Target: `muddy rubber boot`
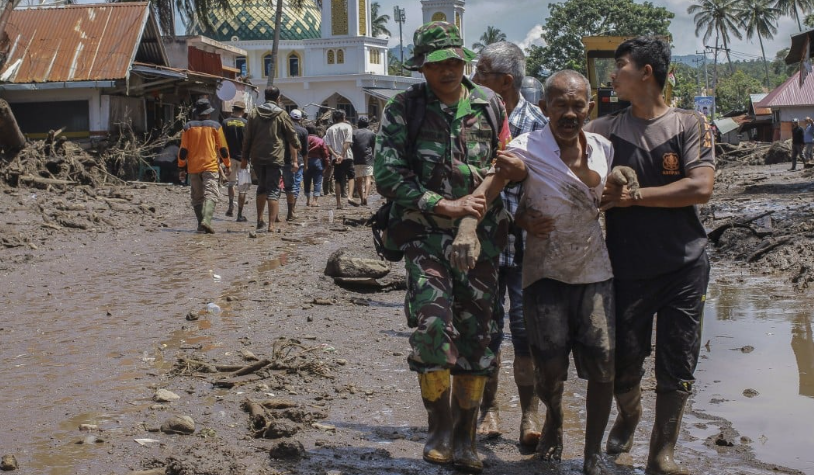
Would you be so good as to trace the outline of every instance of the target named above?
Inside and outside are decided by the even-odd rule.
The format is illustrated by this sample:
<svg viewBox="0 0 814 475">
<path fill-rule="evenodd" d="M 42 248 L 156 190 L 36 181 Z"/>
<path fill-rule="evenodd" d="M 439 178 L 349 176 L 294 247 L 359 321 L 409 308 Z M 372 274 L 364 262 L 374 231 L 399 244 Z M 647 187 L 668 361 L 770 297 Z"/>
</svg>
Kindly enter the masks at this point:
<svg viewBox="0 0 814 475">
<path fill-rule="evenodd" d="M 482 398 L 487 379 L 487 376 L 463 375 L 456 375 L 453 377 L 452 394 L 453 441 L 453 465 L 456 470 L 469 473 L 480 473 L 483 468 L 483 464 L 478 455 L 476 448 L 476 427 L 479 405 Z"/>
<path fill-rule="evenodd" d="M 450 405 L 450 370 L 441 370 L 418 375 L 423 404 L 428 414 L 428 436 L 423 451 L 423 459 L 428 462 L 436 464 L 447 464 L 452 462 L 452 421 Z"/>
<path fill-rule="evenodd" d="M 631 389 L 623 393 L 616 393 L 615 397 L 617 404 L 618 414 L 613 426 L 608 436 L 606 447 L 606 452 L 611 455 L 629 452 L 632 447 L 636 428 L 641 418 L 642 413 L 641 398 L 641 386 L 638 384 Z"/>
<path fill-rule="evenodd" d="M 201 226 L 205 232 L 210 234 L 214 234 L 214 229 L 212 226 L 211 221 L 214 213 L 215 205 L 215 201 L 211 200 L 207 200 L 204 202 L 203 213 L 203 218 L 201 222 Z"/>
<path fill-rule="evenodd" d="M 679 435 L 685 404 L 689 394 L 684 392 L 673 391 L 664 393 L 658 393 L 656 399 L 656 415 L 651 437 L 649 454 L 646 469 L 646 475 L 689 475 L 688 471 L 675 463 L 674 456 L 674 450 Z"/>
<path fill-rule="evenodd" d="M 540 401 L 535 392 L 534 383 L 534 370 L 531 356 L 515 356 L 514 365 L 514 374 L 517 387 L 520 405 L 522 413 L 521 417 L 519 441 L 522 446 L 529 448 L 534 448 L 538 443 L 541 436 L 538 410 Z"/>
<path fill-rule="evenodd" d="M 193 206 L 197 221 L 198 224 L 197 229 L 198 232 L 202 232 L 205 231 L 201 224 L 203 219 L 203 206 L 204 205 L 200 204 L 199 205 L 195 205 Z"/>
<path fill-rule="evenodd" d="M 500 427 L 499 408 L 497 401 L 497 393 L 499 382 L 499 371 L 501 363 L 500 358 L 500 354 L 499 350 L 495 357 L 496 364 L 496 368 L 487 379 L 485 386 L 482 400 L 480 406 L 480 415 L 477 426 L 477 434 L 486 438 L 495 438 L 501 435 Z"/>
<path fill-rule="evenodd" d="M 292 196 L 287 196 L 287 216 L 286 221 L 292 221 L 296 219 L 295 210 L 297 198 Z"/>
<path fill-rule="evenodd" d="M 228 208 L 225 214 L 226 217 L 231 217 L 233 216 L 234 206 L 234 199 L 230 197 Z"/>
</svg>

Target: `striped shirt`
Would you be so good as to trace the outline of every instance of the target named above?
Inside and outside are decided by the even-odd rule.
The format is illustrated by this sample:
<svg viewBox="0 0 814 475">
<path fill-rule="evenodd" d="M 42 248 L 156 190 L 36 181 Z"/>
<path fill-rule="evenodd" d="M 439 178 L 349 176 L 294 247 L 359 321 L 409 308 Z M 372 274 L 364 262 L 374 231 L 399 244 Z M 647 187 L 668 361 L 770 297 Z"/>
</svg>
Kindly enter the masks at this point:
<svg viewBox="0 0 814 475">
<path fill-rule="evenodd" d="M 539 107 L 527 101 L 520 95 L 517 105 L 508 118 L 512 137 L 516 138 L 523 134 L 542 129 L 548 122 Z M 506 187 L 501 193 L 505 208 L 513 217 L 516 212 L 522 191 L 522 184 L 515 184 L 514 186 Z M 500 256 L 499 266 L 504 267 L 512 267 L 522 264 L 515 262 L 516 239 L 513 225 L 508 238 L 508 244 Z M 522 230 L 523 242 L 520 248 L 524 248 L 526 232 Z"/>
</svg>

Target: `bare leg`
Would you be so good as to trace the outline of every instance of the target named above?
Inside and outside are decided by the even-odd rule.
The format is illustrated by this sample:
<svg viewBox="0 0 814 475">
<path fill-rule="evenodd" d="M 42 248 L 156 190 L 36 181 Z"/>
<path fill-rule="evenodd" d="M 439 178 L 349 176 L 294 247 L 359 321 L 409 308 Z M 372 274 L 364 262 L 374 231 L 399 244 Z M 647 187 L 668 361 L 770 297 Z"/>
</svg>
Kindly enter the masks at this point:
<svg viewBox="0 0 814 475">
<path fill-rule="evenodd" d="M 279 200 L 268 200 L 268 227 L 267 229 L 269 233 L 274 232 L 274 223 L 275 223 L 279 213 Z"/>
<path fill-rule="evenodd" d="M 540 399 L 546 407 L 546 417 L 541 437 L 537 446 L 537 452 L 542 460 L 547 461 L 560 461 L 563 448 L 563 419 L 562 400 L 564 385 L 563 381 L 553 381 L 551 382 L 537 383 L 538 392 Z"/>
<path fill-rule="evenodd" d="M 264 224 L 263 218 L 263 214 L 265 209 L 265 206 L 267 201 L 267 197 L 266 193 L 261 195 L 257 195 L 256 199 L 257 219 L 257 229 L 261 229 Z"/>
</svg>

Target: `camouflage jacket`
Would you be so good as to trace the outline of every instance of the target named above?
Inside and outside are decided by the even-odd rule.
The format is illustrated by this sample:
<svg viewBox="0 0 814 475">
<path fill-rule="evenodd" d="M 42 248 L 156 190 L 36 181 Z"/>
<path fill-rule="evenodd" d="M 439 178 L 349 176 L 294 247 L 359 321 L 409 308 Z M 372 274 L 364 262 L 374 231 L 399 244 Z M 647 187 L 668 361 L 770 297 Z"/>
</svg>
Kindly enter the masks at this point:
<svg viewBox="0 0 814 475">
<path fill-rule="evenodd" d="M 376 139 L 374 173 L 377 189 L 381 195 L 393 201 L 387 232 L 387 247 L 400 248 L 410 241 L 426 239 L 434 235 L 454 236 L 459 220 L 435 214 L 433 210 L 441 199 L 458 199 L 474 192 L 486 174 L 495 156 L 493 134 L 499 134 L 499 144 L 506 144 L 510 136 L 506 111 L 501 101 L 497 118 L 501 130 L 493 131 L 486 116 L 486 107 L 492 107 L 488 100 L 494 93 L 465 79 L 463 83 L 470 93 L 454 107 L 445 106 L 427 87 L 426 110 L 414 147 L 407 147 L 408 123 L 405 113 L 406 94 L 402 92 L 390 100 L 384 109 L 380 129 Z M 497 256 L 506 244 L 508 220 L 502 201 L 498 198 L 490 206 L 478 229 L 482 250 L 481 258 L 489 259 Z M 408 156 L 408 150 L 414 150 L 413 156 Z"/>
</svg>

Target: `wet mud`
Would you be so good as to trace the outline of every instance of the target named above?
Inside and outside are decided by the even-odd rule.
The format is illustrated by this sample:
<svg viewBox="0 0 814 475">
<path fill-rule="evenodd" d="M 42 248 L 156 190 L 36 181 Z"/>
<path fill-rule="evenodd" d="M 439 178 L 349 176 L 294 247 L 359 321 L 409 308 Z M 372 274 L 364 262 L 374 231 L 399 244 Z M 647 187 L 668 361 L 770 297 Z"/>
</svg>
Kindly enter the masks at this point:
<svg viewBox="0 0 814 475">
<path fill-rule="evenodd" d="M 452 469 L 428 465 L 420 459 L 427 423 L 414 376 L 406 367 L 409 334 L 402 308 L 404 294 L 399 285 L 342 287 L 323 274 L 328 256 L 340 249 L 359 257 L 376 258 L 369 228 L 356 225 L 378 207 L 374 196 L 368 206 L 337 210 L 324 198 L 319 208 L 298 207 L 298 221 L 280 225 L 280 233 L 249 236 L 254 224 L 224 219 L 225 203 L 216 208 L 215 235 L 197 234 L 185 187 L 129 185 L 85 192 L 12 188 L 0 189 L 0 238 L 11 244 L 0 249 L 0 378 L 3 382 L 1 455 L 14 454 L 21 474 L 119 474 L 163 468 L 166 474 L 448 474 Z M 792 181 L 771 167 L 729 167 L 720 178 L 714 202 L 701 210 L 708 228 L 773 207 L 772 235 L 796 237 L 751 262 L 746 259 L 761 242 L 736 238 L 737 227 L 723 231 L 719 247 L 709 247 L 715 263 L 707 316 L 697 389 L 679 444 L 679 460 L 694 473 L 737 474 L 814 473 L 804 447 L 811 430 L 796 436 L 782 427 L 812 427 L 813 375 L 807 270 L 806 233 L 800 227 L 812 179 L 798 173 Z M 511 343 L 506 339 L 499 393 L 502 437 L 478 442 L 487 474 L 581 473 L 585 383 L 572 372 L 565 391 L 565 445 L 562 464 L 543 463 L 517 445 L 520 408 L 513 388 Z M 654 379 L 646 376 L 645 413 L 631 454 L 608 462 L 614 474 L 642 474 L 653 415 Z M 46 226 L 42 211 L 59 203 L 88 205 L 65 213 L 85 213 L 99 203 L 97 196 L 125 196 L 95 211 L 104 225 L 86 227 Z M 195 423 L 193 435 L 162 433 L 161 426 L 175 416 L 187 416 Z M 179 399 L 161 403 L 153 399 L 159 388 L 173 392 Z M 261 405 L 264 423 L 259 426 L 246 401 Z M 398 262 L 385 279 L 398 280 L 405 270 Z M 270 362 L 244 374 L 236 374 L 259 361 Z M 732 367 L 759 375 L 752 382 Z M 776 188 L 747 190 L 759 182 Z M 752 399 L 742 395 L 747 388 L 758 392 Z"/>
</svg>

